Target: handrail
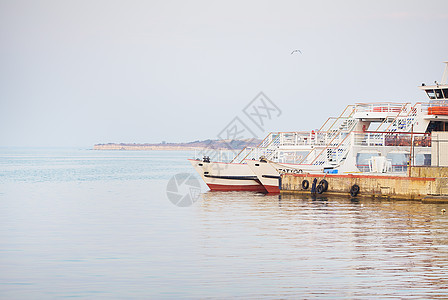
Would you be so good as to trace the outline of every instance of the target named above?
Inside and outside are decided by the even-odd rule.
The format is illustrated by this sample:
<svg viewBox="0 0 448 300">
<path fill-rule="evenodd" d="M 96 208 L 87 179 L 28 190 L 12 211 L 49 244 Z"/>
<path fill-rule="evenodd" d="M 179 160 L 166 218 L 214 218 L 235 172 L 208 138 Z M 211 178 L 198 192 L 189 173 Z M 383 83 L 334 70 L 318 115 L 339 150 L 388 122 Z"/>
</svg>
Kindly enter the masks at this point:
<svg viewBox="0 0 448 300">
<path fill-rule="evenodd" d="M 258 148 L 272 133 L 271 131 L 256 147 L 251 150 L 251 152 L 256 148 Z M 231 163 L 235 162 L 234 161 L 242 152 L 248 148 L 247 146 L 245 147 L 232 159 Z"/>
<path fill-rule="evenodd" d="M 258 154 L 271 156 L 278 152 L 278 146 L 316 146 L 298 163 L 303 163 L 313 154 L 318 156 L 313 158 L 312 163 L 314 163 L 320 159 L 326 149 L 340 148 L 345 142 L 350 133 L 376 134 L 389 134 L 410 133 L 407 131 L 403 132 L 395 131 L 391 131 L 392 125 L 395 130 L 409 130 L 409 126 L 415 121 L 415 117 L 429 106 L 438 104 L 418 102 L 412 107 L 409 102 L 404 103 L 392 102 L 378 102 L 376 103 L 357 103 L 354 105 L 347 105 L 338 117 L 329 117 L 317 131 L 295 131 L 271 132 L 255 147 L 244 147 L 231 161 L 232 163 L 237 162 L 241 162 L 248 157 Z M 385 119 L 374 131 L 367 131 L 357 132 L 353 131 L 357 123 L 353 116 L 356 112 L 378 110 L 377 106 L 384 107 L 380 112 L 387 112 L 390 120 Z M 347 151 L 347 145 L 336 152 L 338 157 Z M 377 130 L 383 130 L 382 125 L 391 122 L 383 132 Z M 332 145 L 337 139 L 339 142 L 337 146 Z M 343 139 L 342 134 L 349 133 Z M 417 136 L 425 133 L 413 133 Z"/>
<path fill-rule="evenodd" d="M 322 130 L 326 124 L 327 124 L 330 119 L 334 119 L 337 117 L 331 117 L 327 118 L 327 119 L 324 123 L 317 131 L 319 132 L 323 132 L 323 130 Z"/>
<path fill-rule="evenodd" d="M 377 132 L 371 131 L 369 132 L 353 132 L 354 138 L 354 145 L 361 146 L 410 146 L 413 144 L 419 146 L 426 147 L 430 147 L 431 143 L 431 134 L 429 133 L 398 132 Z"/>
<path fill-rule="evenodd" d="M 322 131 L 322 130 L 325 125 L 330 119 L 334 119 L 334 121 L 329 128 L 325 131 L 323 132 L 329 132 L 334 125 L 335 125 L 338 120 L 342 119 L 346 119 L 350 118 L 350 117 L 353 113 L 355 109 L 355 106 L 353 105 L 347 105 L 341 114 L 337 117 L 332 117 L 328 118 L 326 122 L 324 123 L 318 131 Z M 349 115 L 348 117 L 343 117 L 343 116 L 345 113 L 350 107 L 352 107 L 352 111 Z"/>
<path fill-rule="evenodd" d="M 411 132 L 401 132 L 397 131 L 393 132 L 389 131 L 352 131 L 352 133 L 357 134 L 365 134 L 369 133 L 376 134 L 411 134 Z M 431 133 L 412 132 L 412 134 L 417 135 L 431 135 Z"/>
<path fill-rule="evenodd" d="M 391 123 L 386 129 L 386 130 L 390 128 L 395 121 L 400 115 L 404 108 L 409 104 L 411 103 L 407 102 L 402 105 L 401 109 L 398 113 L 397 115 Z M 385 118 L 381 124 L 380 124 L 378 128 L 380 128 L 382 124 L 384 124 L 387 120 L 387 118 Z M 412 108 L 411 109 L 412 111 Z M 408 114 L 409 116 L 409 113 Z"/>
<path fill-rule="evenodd" d="M 313 164 L 325 150 L 329 149 L 331 144 L 336 137 L 336 135 L 327 145 L 327 146 L 323 148 L 321 152 L 317 155 L 311 163 L 312 164 Z M 350 134 L 348 134 L 338 145 L 334 147 L 334 146 L 330 148 L 335 148 L 335 149 L 339 148 L 340 145 L 346 140 L 349 135 L 350 137 Z M 339 132 L 338 136 L 340 134 Z"/>
<path fill-rule="evenodd" d="M 361 102 L 355 103 L 355 106 L 370 106 L 389 105 L 402 106 L 403 104 L 403 102 L 389 102 L 385 101 L 387 102 L 375 102 L 363 103 Z M 408 104 L 409 102 L 405 103 Z"/>
<path fill-rule="evenodd" d="M 337 118 L 330 128 L 333 126 L 336 121 L 342 119 L 349 120 L 351 115 L 355 112 L 356 108 L 356 106 L 348 105 L 346 108 L 340 116 L 340 117 Z M 320 155 L 327 149 L 329 149 L 329 148 L 332 143 L 342 132 L 341 129 L 337 134 L 336 133 L 330 141 L 331 142 L 326 143 L 325 147 L 322 150 L 313 160 L 311 163 L 312 165 Z M 352 107 L 353 109 L 349 117 L 342 117 L 343 113 L 344 114 L 348 107 Z M 305 161 L 313 151 L 317 150 L 315 149 L 314 149 L 308 153 L 300 162 L 301 163 Z M 345 141 L 345 140 L 349 134 L 338 144 L 338 148 L 341 143 Z M 327 134 L 329 131 L 328 129 Z"/>
<path fill-rule="evenodd" d="M 277 137 L 273 138 L 269 144 L 262 148 L 267 148 L 281 135 L 278 133 L 273 133 L 271 132 L 268 136 L 272 135 L 277 134 Z M 258 147 L 254 148 L 240 161 L 244 161 L 249 155 L 250 154 L 256 149 L 258 149 Z"/>
</svg>

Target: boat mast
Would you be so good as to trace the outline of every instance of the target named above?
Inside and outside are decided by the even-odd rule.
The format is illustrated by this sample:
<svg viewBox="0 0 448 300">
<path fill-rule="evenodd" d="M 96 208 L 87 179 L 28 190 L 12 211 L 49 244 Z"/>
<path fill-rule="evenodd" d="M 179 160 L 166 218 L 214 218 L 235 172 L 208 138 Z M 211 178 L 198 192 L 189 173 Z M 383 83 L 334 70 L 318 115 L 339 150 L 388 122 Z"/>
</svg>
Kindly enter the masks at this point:
<svg viewBox="0 0 448 300">
<path fill-rule="evenodd" d="M 441 84 L 443 85 L 448 84 L 448 61 L 443 62 L 446 64 L 444 72 L 442 77 Z"/>
</svg>

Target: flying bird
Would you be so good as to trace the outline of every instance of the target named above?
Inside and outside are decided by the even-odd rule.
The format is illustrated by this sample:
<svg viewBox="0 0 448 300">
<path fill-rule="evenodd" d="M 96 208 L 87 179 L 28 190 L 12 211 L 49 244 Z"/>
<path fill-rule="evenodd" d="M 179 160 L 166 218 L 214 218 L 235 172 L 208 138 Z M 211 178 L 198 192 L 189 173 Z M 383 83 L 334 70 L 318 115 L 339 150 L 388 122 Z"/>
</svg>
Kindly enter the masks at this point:
<svg viewBox="0 0 448 300">
<path fill-rule="evenodd" d="M 301 50 L 295 49 L 297 50 L 293 50 L 291 53 L 291 55 L 295 53 L 296 52 L 298 52 L 302 54 Z"/>
</svg>

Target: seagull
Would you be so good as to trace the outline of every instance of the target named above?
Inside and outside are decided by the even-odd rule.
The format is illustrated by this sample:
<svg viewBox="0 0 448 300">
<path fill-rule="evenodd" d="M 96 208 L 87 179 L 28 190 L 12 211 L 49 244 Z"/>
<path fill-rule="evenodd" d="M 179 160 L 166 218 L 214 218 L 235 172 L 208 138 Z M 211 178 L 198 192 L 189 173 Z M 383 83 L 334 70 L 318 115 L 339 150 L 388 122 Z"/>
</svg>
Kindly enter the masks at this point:
<svg viewBox="0 0 448 300">
<path fill-rule="evenodd" d="M 295 53 L 296 52 L 300 52 L 302 54 L 301 50 L 295 49 L 297 50 L 293 50 L 291 53 L 291 55 Z"/>
</svg>

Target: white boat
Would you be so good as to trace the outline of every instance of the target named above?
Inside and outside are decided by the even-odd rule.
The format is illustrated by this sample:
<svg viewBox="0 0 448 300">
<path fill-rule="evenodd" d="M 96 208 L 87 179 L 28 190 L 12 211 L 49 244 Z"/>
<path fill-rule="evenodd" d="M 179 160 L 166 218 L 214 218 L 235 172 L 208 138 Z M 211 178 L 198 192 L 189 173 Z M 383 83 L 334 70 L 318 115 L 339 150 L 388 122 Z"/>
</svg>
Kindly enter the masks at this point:
<svg viewBox="0 0 448 300">
<path fill-rule="evenodd" d="M 191 159 L 189 161 L 207 185 L 212 191 L 248 191 L 267 192 L 267 191 L 258 179 L 256 175 L 248 168 L 247 164 L 216 162 L 211 162 L 206 159 L 199 160 Z"/>
<path fill-rule="evenodd" d="M 340 116 L 328 119 L 319 130 L 308 132 L 272 132 L 256 147 L 243 149 L 230 163 L 218 162 L 210 162 L 206 160 L 189 160 L 211 190 L 251 190 L 274 193 L 280 191 L 280 175 L 284 173 L 330 173 L 334 174 L 351 173 L 378 173 L 394 175 L 405 175 L 409 165 L 431 165 L 431 131 L 448 131 L 448 61 L 446 66 L 442 81 L 433 85 L 422 84 L 419 88 L 426 92 L 430 102 L 419 102 L 415 104 L 386 102 L 376 103 L 359 103 L 347 106 Z"/>
</svg>

